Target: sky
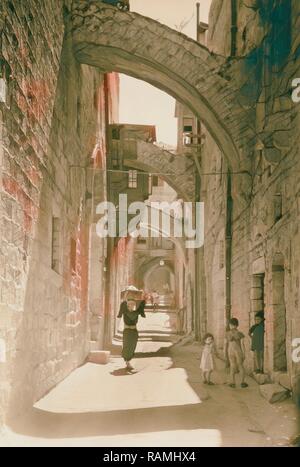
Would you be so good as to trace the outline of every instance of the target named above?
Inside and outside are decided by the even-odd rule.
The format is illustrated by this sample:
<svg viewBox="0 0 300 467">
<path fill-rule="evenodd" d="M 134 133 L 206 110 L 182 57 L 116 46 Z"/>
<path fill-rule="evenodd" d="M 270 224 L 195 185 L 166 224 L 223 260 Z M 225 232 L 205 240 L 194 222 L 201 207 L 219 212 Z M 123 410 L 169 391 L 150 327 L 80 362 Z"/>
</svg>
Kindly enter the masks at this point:
<svg viewBox="0 0 300 467">
<path fill-rule="evenodd" d="M 157 125 L 157 140 L 168 145 L 176 146 L 177 140 L 177 122 L 174 116 L 175 110 L 175 102 L 173 98 L 161 91 L 145 82 L 128 77 L 120 74 L 120 123 L 143 124 Z M 185 22 L 186 26 L 180 31 L 194 39 L 196 35 L 196 4 L 198 0 L 130 0 L 131 10 L 152 18 L 174 29 L 179 29 Z M 201 21 L 207 22 L 211 0 L 200 0 L 200 17 Z"/>
</svg>

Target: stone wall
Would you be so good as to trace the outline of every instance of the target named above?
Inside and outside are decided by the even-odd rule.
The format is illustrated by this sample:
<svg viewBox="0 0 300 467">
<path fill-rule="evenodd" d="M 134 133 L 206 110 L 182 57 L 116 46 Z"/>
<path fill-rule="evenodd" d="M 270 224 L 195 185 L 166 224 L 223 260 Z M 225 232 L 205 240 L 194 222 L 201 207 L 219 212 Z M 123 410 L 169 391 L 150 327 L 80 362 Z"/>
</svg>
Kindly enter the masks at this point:
<svg viewBox="0 0 300 467">
<path fill-rule="evenodd" d="M 120 322 L 116 319 L 121 303 L 121 291 L 129 285 L 137 285 L 135 282 L 134 266 L 135 254 L 134 254 L 136 239 L 129 237 L 118 239 L 109 239 L 109 247 L 110 251 L 109 260 L 109 302 L 106 310 L 107 316 L 106 343 L 110 344 Z"/>
<path fill-rule="evenodd" d="M 257 0 L 236 0 L 237 18 L 237 44 L 238 56 L 242 56 L 247 54 L 257 47 L 261 42 L 264 36 L 265 32 L 262 21 L 261 14 L 261 10 L 257 7 L 264 2 Z M 231 36 L 230 32 L 232 23 L 231 8 L 230 2 L 219 0 L 213 0 L 211 6 L 209 17 L 209 26 L 208 37 L 209 49 L 226 56 L 230 56 L 231 52 Z"/>
<path fill-rule="evenodd" d="M 247 73 L 254 76 L 256 103 L 256 148 L 251 155 L 251 171 L 247 174 L 233 174 L 233 198 L 234 206 L 232 272 L 232 315 L 240 319 L 242 331 L 246 334 L 256 312 L 264 305 L 266 316 L 266 351 L 265 368 L 275 379 L 281 366 L 284 373 L 287 369 L 291 378 L 299 369 L 291 359 L 291 340 L 300 336 L 299 289 L 300 264 L 298 260 L 299 252 L 299 146 L 298 142 L 299 124 L 299 107 L 291 101 L 291 83 L 293 78 L 299 76 L 299 2 L 272 1 L 268 3 L 268 9 L 264 9 L 262 3 L 247 0 L 238 2 L 238 26 L 237 55 L 247 57 L 241 68 L 236 68 L 239 81 Z M 217 53 L 229 55 L 229 43 L 223 40 L 220 31 L 230 38 L 230 8 L 223 2 L 215 0 L 212 4 L 209 35 L 210 45 Z M 226 189 L 225 185 L 218 188 L 216 180 L 210 177 L 207 191 L 207 218 L 214 219 L 216 210 L 223 211 Z M 213 251 L 217 246 L 217 234 L 213 243 L 207 240 L 206 251 L 207 265 L 212 264 Z M 248 198 L 242 197 L 240 188 L 247 178 L 251 179 L 251 192 Z M 286 367 L 276 363 L 278 352 L 286 355 Z M 215 284 L 208 279 L 208 295 L 214 295 Z M 252 367 L 252 356 L 249 351 L 247 361 L 248 368 Z M 222 225 L 215 234 L 221 231 Z M 220 296 L 220 307 L 223 300 Z M 249 339 L 246 346 L 249 350 Z"/>
<path fill-rule="evenodd" d="M 225 320 L 225 270 L 226 266 L 225 261 L 225 235 L 226 213 L 227 165 L 224 157 L 207 131 L 203 128 L 202 130 L 205 135 L 205 140 L 201 156 L 201 166 L 203 174 L 201 184 L 201 198 L 205 206 L 205 242 L 204 255 L 206 292 L 207 332 L 213 332 L 218 349 L 222 349 L 224 342 Z"/>
<path fill-rule="evenodd" d="M 1 410 L 13 415 L 31 407 L 33 403 L 83 361 L 88 351 L 88 298 L 87 294 L 90 208 L 86 189 L 88 177 L 97 157 L 102 139 L 99 113 L 103 108 L 103 76 L 95 69 L 80 65 L 73 58 L 71 37 L 68 33 L 68 12 L 62 1 L 2 1 L 5 17 L 3 25 L 1 66 L 8 86 L 8 102 L 0 104 L 2 127 L 1 189 L 0 302 L 0 336 L 6 347 L 5 363 L 0 363 Z"/>
</svg>

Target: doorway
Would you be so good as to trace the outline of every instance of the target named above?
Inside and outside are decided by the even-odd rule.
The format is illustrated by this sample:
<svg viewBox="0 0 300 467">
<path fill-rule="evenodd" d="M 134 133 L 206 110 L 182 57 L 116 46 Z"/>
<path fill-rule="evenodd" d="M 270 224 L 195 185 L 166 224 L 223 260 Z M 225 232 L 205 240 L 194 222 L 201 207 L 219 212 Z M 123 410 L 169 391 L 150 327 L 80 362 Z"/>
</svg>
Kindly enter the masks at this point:
<svg viewBox="0 0 300 467">
<path fill-rule="evenodd" d="M 287 372 L 287 361 L 286 338 L 287 328 L 286 317 L 285 294 L 285 272 L 283 259 L 282 255 L 279 255 L 273 264 L 272 271 L 272 287 L 273 305 L 272 303 L 273 311 L 273 324 L 274 336 L 273 341 L 274 345 L 273 358 L 273 365 L 274 371 Z"/>
</svg>

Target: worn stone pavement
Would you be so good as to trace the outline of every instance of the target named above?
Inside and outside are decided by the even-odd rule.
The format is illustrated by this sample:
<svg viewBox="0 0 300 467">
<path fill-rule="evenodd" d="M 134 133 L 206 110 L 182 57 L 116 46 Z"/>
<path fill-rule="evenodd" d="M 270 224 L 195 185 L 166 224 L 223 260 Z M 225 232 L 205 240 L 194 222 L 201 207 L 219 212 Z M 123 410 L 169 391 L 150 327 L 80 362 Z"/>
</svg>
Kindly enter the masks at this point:
<svg viewBox="0 0 300 467">
<path fill-rule="evenodd" d="M 262 399 L 257 384 L 249 378 L 249 389 L 232 389 L 224 384 L 227 378 L 222 361 L 218 362 L 218 370 L 214 375 L 215 386 L 207 387 L 202 384 L 199 369 L 199 344 L 183 342 L 175 344 L 179 337 L 170 334 L 169 318 L 162 313 L 149 313 L 146 320 L 140 322 L 140 339 L 134 364 L 136 370 L 130 374 L 125 371 L 120 357 L 121 339 L 117 336 L 113 344 L 111 361 L 107 366 L 87 363 L 76 370 L 46 396 L 36 404 L 31 413 L 25 418 L 15 421 L 11 427 L 4 430 L 0 437 L 0 446 L 103 446 L 107 447 L 128 446 L 177 447 L 262 446 L 286 446 L 288 440 L 294 433 L 294 407 L 290 400 L 273 407 Z"/>
</svg>

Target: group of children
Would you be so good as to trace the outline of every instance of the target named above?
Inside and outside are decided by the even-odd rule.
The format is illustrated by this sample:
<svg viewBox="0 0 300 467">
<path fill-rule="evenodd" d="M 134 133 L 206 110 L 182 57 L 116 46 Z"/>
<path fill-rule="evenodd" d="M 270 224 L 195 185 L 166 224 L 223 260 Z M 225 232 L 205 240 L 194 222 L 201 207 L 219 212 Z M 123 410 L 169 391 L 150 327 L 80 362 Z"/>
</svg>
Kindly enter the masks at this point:
<svg viewBox="0 0 300 467">
<path fill-rule="evenodd" d="M 241 387 L 245 388 L 249 386 L 245 381 L 246 372 L 244 367 L 245 353 L 245 346 L 244 341 L 245 335 L 239 331 L 239 321 L 235 318 L 229 319 L 229 329 L 226 333 L 225 346 L 225 356 L 230 368 L 230 380 L 229 387 L 236 388 L 236 382 L 235 377 L 238 372 L 241 377 Z M 249 329 L 249 335 L 251 338 L 251 349 L 254 353 L 255 357 L 255 373 L 259 374 L 263 372 L 264 340 L 264 316 L 262 312 L 258 312 L 255 316 L 255 324 Z M 200 367 L 202 371 L 204 384 L 212 385 L 214 384 L 211 380 L 211 375 L 216 365 L 216 361 L 217 353 L 215 347 L 213 335 L 208 333 L 204 336 L 203 343 Z"/>
</svg>

